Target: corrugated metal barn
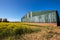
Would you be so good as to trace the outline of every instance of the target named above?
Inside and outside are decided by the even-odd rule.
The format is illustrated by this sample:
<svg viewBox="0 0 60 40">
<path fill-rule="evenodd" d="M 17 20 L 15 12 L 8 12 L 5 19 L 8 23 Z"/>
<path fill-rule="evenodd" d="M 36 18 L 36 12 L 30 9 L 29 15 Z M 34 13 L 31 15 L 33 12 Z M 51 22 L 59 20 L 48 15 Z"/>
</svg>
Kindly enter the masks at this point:
<svg viewBox="0 0 60 40">
<path fill-rule="evenodd" d="M 24 16 L 21 18 L 21 21 L 24 22 L 33 22 L 46 23 L 59 23 L 59 19 L 58 12 L 55 10 L 50 10 L 46 11 L 39 11 L 33 12 L 29 12 Z"/>
</svg>

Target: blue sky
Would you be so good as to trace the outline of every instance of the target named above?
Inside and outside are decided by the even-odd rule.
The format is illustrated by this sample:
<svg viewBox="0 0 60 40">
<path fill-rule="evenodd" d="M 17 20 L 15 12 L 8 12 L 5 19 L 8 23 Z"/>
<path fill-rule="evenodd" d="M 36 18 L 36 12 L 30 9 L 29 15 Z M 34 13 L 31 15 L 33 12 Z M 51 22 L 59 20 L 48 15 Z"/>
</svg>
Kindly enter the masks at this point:
<svg viewBox="0 0 60 40">
<path fill-rule="evenodd" d="M 6 18 L 10 21 L 21 21 L 21 17 L 22 17 L 28 12 L 33 11 L 37 11 L 41 10 L 39 11 L 46 10 L 58 10 L 59 15 L 60 17 L 60 0 L 0 0 L 0 18 Z"/>
</svg>

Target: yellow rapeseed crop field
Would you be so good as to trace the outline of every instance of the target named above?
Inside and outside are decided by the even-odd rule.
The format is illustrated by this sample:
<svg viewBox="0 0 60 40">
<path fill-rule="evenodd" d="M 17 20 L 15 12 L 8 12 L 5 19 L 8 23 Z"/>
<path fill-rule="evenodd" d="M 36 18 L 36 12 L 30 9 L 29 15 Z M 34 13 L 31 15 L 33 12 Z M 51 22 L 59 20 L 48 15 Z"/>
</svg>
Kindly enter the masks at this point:
<svg viewBox="0 0 60 40">
<path fill-rule="evenodd" d="M 37 28 L 34 28 L 29 25 L 25 25 L 22 23 L 18 23 L 10 22 L 6 23 L 8 22 L 0 22 L 0 39 L 2 40 L 3 38 L 7 38 L 7 37 L 20 35 L 28 33 L 36 32 L 40 29 Z"/>
</svg>

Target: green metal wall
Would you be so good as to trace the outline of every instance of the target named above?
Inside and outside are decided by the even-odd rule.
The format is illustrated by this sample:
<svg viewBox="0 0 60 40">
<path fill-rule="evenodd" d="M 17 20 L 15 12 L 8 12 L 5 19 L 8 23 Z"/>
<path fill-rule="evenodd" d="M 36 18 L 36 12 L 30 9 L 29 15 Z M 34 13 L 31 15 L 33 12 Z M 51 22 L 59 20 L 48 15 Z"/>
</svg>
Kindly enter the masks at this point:
<svg viewBox="0 0 60 40">
<path fill-rule="evenodd" d="M 21 21 L 24 22 L 36 22 L 49 23 L 56 23 L 57 21 L 57 14 L 55 10 L 50 10 L 52 11 L 44 11 L 32 12 L 27 13 L 24 17 L 21 18 Z"/>
</svg>

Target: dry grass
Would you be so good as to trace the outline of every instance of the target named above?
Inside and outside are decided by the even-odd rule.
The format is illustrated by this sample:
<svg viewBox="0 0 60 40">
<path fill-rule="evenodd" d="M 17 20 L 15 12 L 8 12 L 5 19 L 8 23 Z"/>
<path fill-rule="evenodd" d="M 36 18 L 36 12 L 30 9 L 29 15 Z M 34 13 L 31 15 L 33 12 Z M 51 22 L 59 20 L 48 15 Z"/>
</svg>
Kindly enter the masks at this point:
<svg viewBox="0 0 60 40">
<path fill-rule="evenodd" d="M 50 29 L 39 27 L 42 28 L 41 31 L 37 32 L 39 33 L 34 33 L 22 35 L 21 34 L 21 38 L 20 36 L 21 40 L 60 40 L 60 31 L 59 33 L 60 29 L 57 27 L 54 28 L 53 26 L 52 30 Z M 57 31 L 57 29 L 58 29 L 58 30 Z"/>
</svg>

